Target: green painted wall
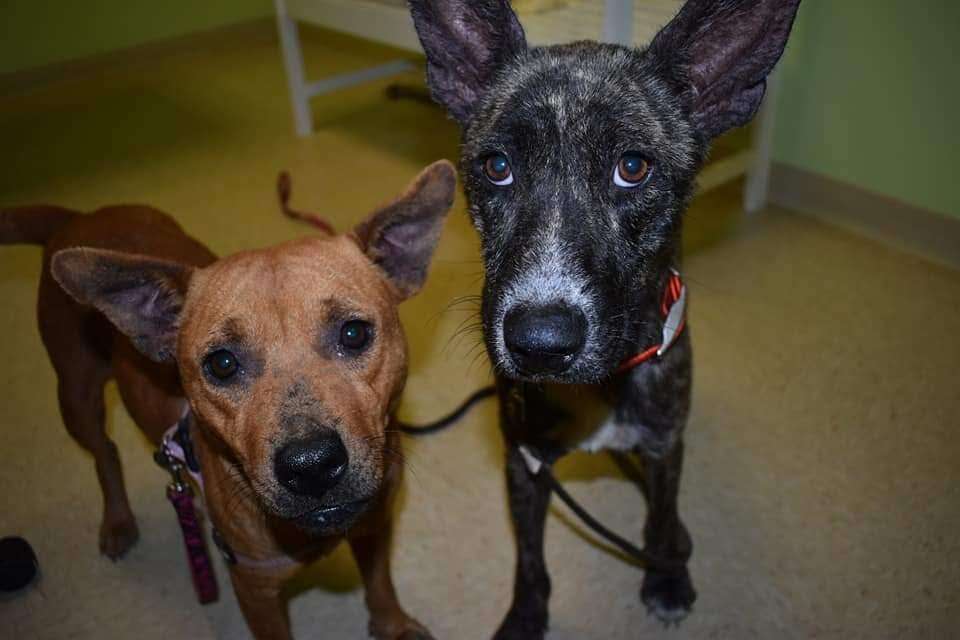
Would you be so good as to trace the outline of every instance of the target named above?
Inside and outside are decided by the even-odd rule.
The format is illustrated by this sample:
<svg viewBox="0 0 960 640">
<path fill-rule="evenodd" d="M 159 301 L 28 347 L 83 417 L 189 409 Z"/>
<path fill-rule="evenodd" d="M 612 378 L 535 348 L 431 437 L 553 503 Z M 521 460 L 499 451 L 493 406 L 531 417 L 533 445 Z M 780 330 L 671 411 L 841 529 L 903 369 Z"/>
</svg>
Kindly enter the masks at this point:
<svg viewBox="0 0 960 640">
<path fill-rule="evenodd" d="M 960 167 L 956 155 L 960 137 L 960 0 L 802 0 L 800 14 L 781 68 L 781 90 L 778 98 L 774 159 L 922 207 L 960 217 Z M 0 0 L 0 73 L 27 69 L 271 15 L 272 0 Z"/>
<path fill-rule="evenodd" d="M 0 0 L 0 73 L 22 70 L 67 60 L 81 58 L 162 39 L 272 15 L 272 0 Z"/>
<path fill-rule="evenodd" d="M 960 218 L 960 43 L 960 0 L 802 0 L 797 23 L 781 67 L 781 84 L 777 107 L 774 150 L 774 159 L 925 208 Z"/>
</svg>

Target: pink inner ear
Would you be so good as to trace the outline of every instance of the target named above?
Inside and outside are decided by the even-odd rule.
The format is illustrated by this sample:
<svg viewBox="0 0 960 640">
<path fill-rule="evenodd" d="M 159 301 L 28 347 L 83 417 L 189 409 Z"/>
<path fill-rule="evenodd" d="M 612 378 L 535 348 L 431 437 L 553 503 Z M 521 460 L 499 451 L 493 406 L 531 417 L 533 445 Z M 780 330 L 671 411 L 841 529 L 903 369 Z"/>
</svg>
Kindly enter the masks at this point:
<svg viewBox="0 0 960 640">
<path fill-rule="evenodd" d="M 141 313 L 148 317 L 156 315 L 162 312 L 159 307 L 159 300 L 161 296 L 159 289 L 158 289 L 148 293 L 141 306 Z"/>
<path fill-rule="evenodd" d="M 182 305 L 181 295 L 163 275 L 153 274 L 142 277 L 133 282 L 115 284 L 113 291 L 105 292 L 92 301 L 122 333 L 128 336 L 140 352 L 158 362 L 173 360 L 179 316 Z"/>
<path fill-rule="evenodd" d="M 405 297 L 413 294 L 422 286 L 446 215 L 453 202 L 456 185 L 456 171 L 449 161 L 441 160 L 425 168 L 398 199 L 373 214 L 354 230 L 360 245 L 374 263 L 378 265 Z"/>
<path fill-rule="evenodd" d="M 689 102 L 695 126 L 708 137 L 714 137 L 728 129 L 745 124 L 753 116 L 763 97 L 766 78 L 782 54 L 799 5 L 799 0 L 688 0 L 680 12 L 655 38 L 649 50 L 668 68 L 677 66 L 676 59 L 687 60 L 686 75 L 680 67 L 676 73 L 682 81 L 684 74 L 689 84 Z"/>
<path fill-rule="evenodd" d="M 410 215 L 389 224 L 373 237 L 369 253 L 376 264 L 385 271 L 390 280 L 403 291 L 408 294 L 412 294 L 422 286 L 439 234 L 439 230 L 443 219 L 442 215 L 422 215 L 417 217 Z"/>
<path fill-rule="evenodd" d="M 417 33 L 427 57 L 427 70 L 428 84 L 435 99 L 446 106 L 452 115 L 462 123 L 468 119 L 477 100 L 486 88 L 498 67 L 527 47 L 523 30 L 508 1 L 504 0 L 410 0 L 410 7 Z"/>
</svg>

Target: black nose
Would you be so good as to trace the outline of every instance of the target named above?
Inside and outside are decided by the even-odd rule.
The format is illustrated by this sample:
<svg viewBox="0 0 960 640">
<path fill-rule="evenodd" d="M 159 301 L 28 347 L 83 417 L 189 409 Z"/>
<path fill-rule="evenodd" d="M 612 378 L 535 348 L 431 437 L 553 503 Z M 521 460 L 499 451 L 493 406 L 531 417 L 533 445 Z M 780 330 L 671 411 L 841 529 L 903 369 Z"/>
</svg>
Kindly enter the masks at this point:
<svg viewBox="0 0 960 640">
<path fill-rule="evenodd" d="M 339 482 L 345 473 L 348 465 L 348 456 L 345 446 L 337 433 L 331 429 L 305 439 L 288 443 L 275 455 L 275 471 L 278 481 L 293 493 L 316 497 L 320 497 Z"/>
<path fill-rule="evenodd" d="M 554 304 L 540 307 L 515 307 L 508 311 L 504 319 L 503 332 L 505 344 L 517 367 L 524 373 L 559 373 L 569 368 L 584 346 L 586 335 L 586 320 L 581 310 L 562 304 Z"/>
</svg>

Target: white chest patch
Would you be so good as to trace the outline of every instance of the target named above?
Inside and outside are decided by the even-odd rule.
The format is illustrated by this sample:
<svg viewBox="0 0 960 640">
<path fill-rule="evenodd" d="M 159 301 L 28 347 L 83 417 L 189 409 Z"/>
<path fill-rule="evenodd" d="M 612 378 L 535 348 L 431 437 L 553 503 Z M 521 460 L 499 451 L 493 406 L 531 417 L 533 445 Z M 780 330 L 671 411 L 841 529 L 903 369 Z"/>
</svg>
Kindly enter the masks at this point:
<svg viewBox="0 0 960 640">
<path fill-rule="evenodd" d="M 579 444 L 579 448 L 588 452 L 593 453 L 605 450 L 626 451 L 636 448 L 643 440 L 643 428 L 636 425 L 629 425 L 616 422 L 611 414 L 593 434 Z"/>
</svg>

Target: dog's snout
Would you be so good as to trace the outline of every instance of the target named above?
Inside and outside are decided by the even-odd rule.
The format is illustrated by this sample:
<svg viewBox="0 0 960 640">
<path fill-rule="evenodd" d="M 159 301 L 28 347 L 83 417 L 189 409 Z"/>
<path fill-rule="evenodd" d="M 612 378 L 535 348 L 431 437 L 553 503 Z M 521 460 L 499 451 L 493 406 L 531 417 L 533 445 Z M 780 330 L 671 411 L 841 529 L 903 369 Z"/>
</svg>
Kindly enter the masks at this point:
<svg viewBox="0 0 960 640">
<path fill-rule="evenodd" d="M 562 303 L 536 307 L 514 307 L 504 316 L 503 335 L 505 344 L 518 369 L 525 373 L 537 374 L 562 372 L 569 368 L 585 345 L 587 324 L 584 314 L 578 309 Z"/>
<path fill-rule="evenodd" d="M 275 471 L 279 483 L 295 494 L 321 497 L 341 480 L 348 468 L 348 453 L 339 435 L 332 428 L 310 437 L 288 443 L 275 456 Z"/>
</svg>

